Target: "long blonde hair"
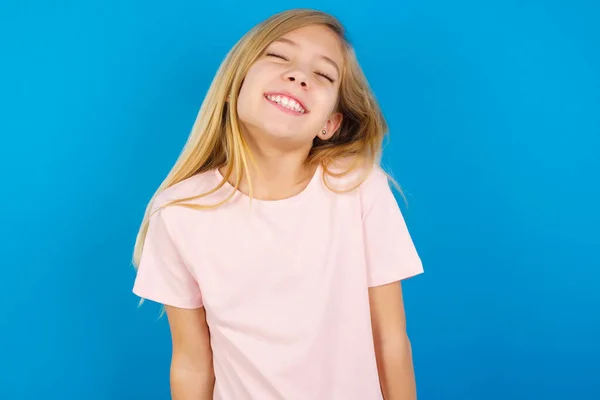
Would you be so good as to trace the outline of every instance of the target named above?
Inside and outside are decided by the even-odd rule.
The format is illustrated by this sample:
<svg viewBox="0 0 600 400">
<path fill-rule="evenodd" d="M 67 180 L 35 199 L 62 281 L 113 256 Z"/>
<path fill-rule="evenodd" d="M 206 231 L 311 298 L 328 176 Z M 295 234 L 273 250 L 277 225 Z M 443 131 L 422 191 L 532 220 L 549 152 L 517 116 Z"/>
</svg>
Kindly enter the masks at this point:
<svg viewBox="0 0 600 400">
<path fill-rule="evenodd" d="M 193 125 L 190 135 L 177 161 L 152 198 L 148 205 L 136 239 L 132 264 L 138 267 L 153 207 L 153 202 L 157 195 L 168 188 L 199 173 L 227 166 L 223 181 L 211 191 L 191 197 L 174 200 L 162 206 L 178 205 L 195 209 L 217 207 L 230 199 L 235 191 L 219 204 L 209 205 L 190 204 L 185 202 L 215 193 L 234 175 L 236 191 L 245 176 L 249 183 L 250 198 L 252 193 L 249 169 L 251 155 L 241 133 L 236 101 L 245 76 L 250 67 L 262 54 L 269 44 L 288 32 L 310 25 L 325 25 L 338 35 L 343 47 L 345 58 L 340 85 L 337 109 L 343 116 L 341 127 L 327 142 L 316 137 L 306 162 L 308 166 L 322 165 L 324 175 L 339 177 L 362 165 L 371 165 L 379 161 L 383 139 L 387 132 L 387 125 L 377 102 L 359 65 L 354 51 L 339 20 L 324 12 L 306 9 L 295 9 L 278 13 L 255 26 L 237 42 L 227 55 L 217 71 Z M 335 172 L 327 167 L 342 159 L 355 160 L 344 172 Z"/>
</svg>

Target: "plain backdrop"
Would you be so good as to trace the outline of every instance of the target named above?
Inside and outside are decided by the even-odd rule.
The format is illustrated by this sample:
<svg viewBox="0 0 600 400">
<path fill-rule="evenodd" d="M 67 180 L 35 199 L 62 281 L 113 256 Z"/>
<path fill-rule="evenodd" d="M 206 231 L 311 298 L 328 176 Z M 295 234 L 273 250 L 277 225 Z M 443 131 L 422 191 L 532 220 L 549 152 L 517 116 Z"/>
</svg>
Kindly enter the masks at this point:
<svg viewBox="0 0 600 400">
<path fill-rule="evenodd" d="M 135 273 L 129 261 L 145 205 L 174 162 L 185 141 L 214 73 L 230 47 L 252 26 L 274 13 L 292 7 L 312 7 L 335 13 L 347 27 L 361 63 L 390 123 L 390 135 L 383 159 L 407 194 L 408 206 L 398 197 L 427 272 L 404 283 L 409 334 L 412 340 L 420 400 L 600 399 L 600 212 L 600 3 L 593 1 L 444 1 L 438 0 L 347 3 L 340 1 L 275 2 L 139 1 L 128 0 L 48 1 L 3 0 L 0 6 L 0 169 L 1 179 L 0 278 L 0 399 L 62 400 L 167 399 L 171 344 L 166 318 L 158 319 L 160 306 L 148 302 L 140 308 L 131 290 Z"/>
</svg>

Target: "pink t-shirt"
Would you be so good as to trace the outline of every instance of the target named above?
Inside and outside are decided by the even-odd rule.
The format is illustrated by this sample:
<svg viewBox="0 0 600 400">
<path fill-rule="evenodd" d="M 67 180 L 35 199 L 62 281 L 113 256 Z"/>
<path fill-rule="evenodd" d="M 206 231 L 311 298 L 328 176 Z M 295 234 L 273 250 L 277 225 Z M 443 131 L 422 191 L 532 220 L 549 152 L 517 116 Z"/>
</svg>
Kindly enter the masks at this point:
<svg viewBox="0 0 600 400">
<path fill-rule="evenodd" d="M 228 203 L 216 209 L 200 211 L 181 207 L 167 207 L 154 214 L 151 220 L 133 291 L 140 297 L 181 308 L 204 307 L 211 336 L 215 377 L 214 399 L 231 400 L 257 399 L 316 400 L 382 400 L 371 328 L 368 288 L 401 280 L 423 272 L 422 265 L 386 177 L 380 167 L 375 167 L 365 182 L 356 190 L 343 194 L 334 193 L 325 186 L 320 168 L 304 191 L 291 198 L 275 201 L 251 200 L 239 191 Z M 215 170 L 194 176 L 166 190 L 156 198 L 154 205 L 208 191 L 221 181 L 221 174 Z M 212 204 L 230 194 L 233 187 L 227 184 L 215 194 L 196 200 L 197 204 Z M 326 179 L 336 187 L 342 180 Z"/>
</svg>

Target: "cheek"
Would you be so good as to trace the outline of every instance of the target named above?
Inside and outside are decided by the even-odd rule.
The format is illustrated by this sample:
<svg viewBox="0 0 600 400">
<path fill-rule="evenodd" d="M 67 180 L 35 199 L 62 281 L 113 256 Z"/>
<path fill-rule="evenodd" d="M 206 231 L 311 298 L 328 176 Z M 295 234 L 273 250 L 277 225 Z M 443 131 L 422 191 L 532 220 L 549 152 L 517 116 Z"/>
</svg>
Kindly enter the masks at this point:
<svg viewBox="0 0 600 400">
<path fill-rule="evenodd" d="M 264 86 L 265 77 L 270 76 L 270 71 L 262 64 L 259 62 L 253 65 L 248 71 L 244 79 L 242 87 L 242 91 L 249 91 L 249 89 L 255 90 L 260 88 L 260 86 Z"/>
<path fill-rule="evenodd" d="M 324 91 L 319 97 L 319 110 L 318 114 L 326 120 L 332 113 L 336 111 L 337 101 L 338 103 L 338 97 L 336 92 L 330 91 Z"/>
<path fill-rule="evenodd" d="M 244 79 L 241 86 L 239 96 L 239 100 L 243 99 L 245 97 L 250 93 L 253 91 L 253 87 L 255 86 L 255 80 L 254 76 L 250 73 L 248 73 Z"/>
<path fill-rule="evenodd" d="M 261 96 L 265 85 L 263 81 L 265 76 L 264 72 L 259 65 L 252 66 L 246 75 L 242 84 L 238 98 L 238 112 L 242 114 L 245 110 L 248 114 L 256 105 L 257 96 Z"/>
<path fill-rule="evenodd" d="M 237 100 L 237 112 L 239 117 L 243 120 L 247 119 L 253 113 L 252 109 L 254 102 L 252 98 L 252 94 L 255 90 L 255 82 L 252 75 L 248 74 L 244 80 L 241 87 Z"/>
<path fill-rule="evenodd" d="M 337 111 L 338 104 L 339 98 L 339 94 L 338 90 L 335 90 L 331 95 L 329 98 L 329 109 L 331 113 Z"/>
</svg>

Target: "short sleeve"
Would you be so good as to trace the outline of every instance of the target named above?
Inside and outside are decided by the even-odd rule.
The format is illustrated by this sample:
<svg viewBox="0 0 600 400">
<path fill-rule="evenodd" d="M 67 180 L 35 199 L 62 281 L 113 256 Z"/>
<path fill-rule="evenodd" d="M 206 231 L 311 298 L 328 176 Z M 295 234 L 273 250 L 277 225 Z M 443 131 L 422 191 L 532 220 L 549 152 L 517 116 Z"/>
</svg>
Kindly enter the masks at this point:
<svg viewBox="0 0 600 400">
<path fill-rule="evenodd" d="M 361 187 L 362 189 L 363 225 L 367 266 L 368 287 L 379 286 L 408 278 L 423 272 L 422 262 L 417 252 L 403 216 L 389 184 L 387 177 L 380 168 L 376 167 Z"/>
<path fill-rule="evenodd" d="M 165 208 L 155 213 L 151 216 L 133 289 L 133 293 L 140 297 L 166 305 L 189 309 L 202 307 L 202 299 L 200 289 L 193 275 L 183 261 L 171 228 L 168 224 L 168 213 L 169 209 Z"/>
</svg>

